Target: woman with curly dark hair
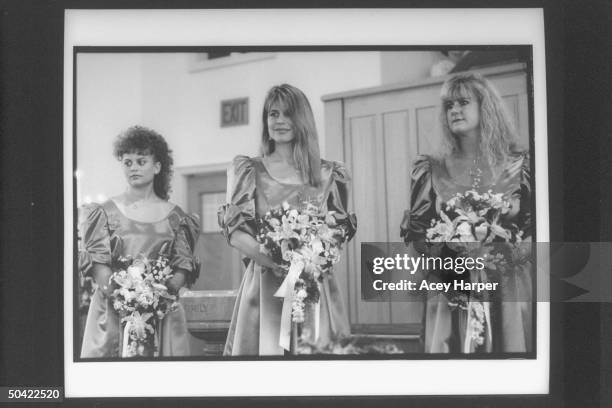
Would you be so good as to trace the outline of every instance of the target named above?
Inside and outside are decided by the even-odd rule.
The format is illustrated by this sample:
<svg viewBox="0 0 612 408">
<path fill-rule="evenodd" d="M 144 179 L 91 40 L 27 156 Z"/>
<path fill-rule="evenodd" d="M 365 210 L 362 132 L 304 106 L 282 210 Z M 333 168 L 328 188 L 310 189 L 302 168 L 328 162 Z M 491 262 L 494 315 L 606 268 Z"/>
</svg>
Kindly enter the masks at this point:
<svg viewBox="0 0 612 408">
<path fill-rule="evenodd" d="M 122 331 L 120 319 L 113 307 L 111 296 L 115 288 L 110 280 L 120 258 L 143 256 L 154 260 L 162 251 L 169 259 L 173 274 L 167 284 L 170 293 L 178 293 L 179 289 L 194 282 L 199 273 L 199 266 L 193 254 L 199 233 L 198 219 L 188 215 L 178 206 L 168 202 L 173 161 L 170 150 L 164 138 L 153 130 L 135 125 L 119 135 L 114 144 L 114 155 L 120 161 L 127 183 L 125 192 L 103 203 L 85 206 L 81 211 L 79 269 L 84 276 L 91 276 L 97 284 L 88 313 L 81 352 L 81 358 L 122 357 L 120 340 Z M 158 333 L 159 343 L 153 355 L 174 356 L 189 355 L 189 343 L 184 310 L 180 307 L 169 314 L 163 320 Z"/>
</svg>

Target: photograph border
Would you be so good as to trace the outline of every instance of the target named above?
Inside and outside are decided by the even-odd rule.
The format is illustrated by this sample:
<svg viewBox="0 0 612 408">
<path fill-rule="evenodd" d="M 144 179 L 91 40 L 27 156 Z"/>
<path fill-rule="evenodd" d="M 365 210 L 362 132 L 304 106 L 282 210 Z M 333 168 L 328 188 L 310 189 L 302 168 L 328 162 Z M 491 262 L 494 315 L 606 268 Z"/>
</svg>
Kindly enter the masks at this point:
<svg viewBox="0 0 612 408">
<path fill-rule="evenodd" d="M 74 271 L 78 271 L 78 224 L 77 179 L 75 175 L 78 167 L 77 152 L 78 137 L 77 130 L 78 84 L 77 67 L 79 54 L 180 54 L 216 51 L 221 52 L 255 52 L 259 53 L 290 52 L 387 52 L 436 51 L 448 49 L 450 45 L 412 46 L 408 45 L 404 46 L 375 45 L 361 46 L 355 45 L 289 46 L 260 45 L 256 46 L 79 46 L 73 47 L 73 124 L 72 128 L 73 164 L 72 174 L 74 215 L 73 219 Z M 532 332 L 533 336 L 533 350 L 528 352 L 450 353 L 433 353 L 419 352 L 396 354 L 351 354 L 347 355 L 331 354 L 318 354 L 274 356 L 270 355 L 262 356 L 251 355 L 239 356 L 187 356 L 136 358 L 128 360 L 119 357 L 83 358 L 79 356 L 79 350 L 74 349 L 74 362 L 188 361 L 287 361 L 320 360 L 326 361 L 341 360 L 491 360 L 514 359 L 535 359 L 537 355 L 537 302 L 535 298 L 532 302 L 533 308 Z M 516 50 L 526 56 L 526 80 L 527 108 L 529 113 L 528 130 L 528 145 L 530 156 L 531 192 L 532 196 L 530 212 L 533 220 L 537 219 L 536 202 L 537 197 L 535 155 L 530 152 L 535 152 L 533 85 L 533 52 L 532 45 L 484 45 L 480 44 L 460 45 L 452 44 L 453 49 L 487 51 Z M 78 344 L 78 326 L 79 322 L 78 299 L 78 280 L 74 279 L 73 296 L 73 344 Z M 537 278 L 534 266 L 532 273 L 533 293 L 537 293 Z M 536 228 L 532 234 L 533 241 L 537 242 L 538 232 Z"/>
</svg>

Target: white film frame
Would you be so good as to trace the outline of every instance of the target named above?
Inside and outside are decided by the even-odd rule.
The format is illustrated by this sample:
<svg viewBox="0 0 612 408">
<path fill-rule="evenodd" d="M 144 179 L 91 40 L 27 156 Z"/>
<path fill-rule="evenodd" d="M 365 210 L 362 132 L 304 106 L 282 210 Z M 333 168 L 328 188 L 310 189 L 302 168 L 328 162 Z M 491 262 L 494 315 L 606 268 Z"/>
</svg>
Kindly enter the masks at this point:
<svg viewBox="0 0 612 408">
<path fill-rule="evenodd" d="M 537 354 L 534 360 L 375 360 L 237 361 L 87 362 L 73 362 L 73 256 L 73 46 L 238 46 L 399 45 L 403 46 L 452 45 L 531 45 L 533 52 L 533 92 L 536 181 L 536 229 L 539 242 L 549 242 L 546 80 L 545 59 L 544 16 L 542 8 L 526 9 L 339 9 L 175 10 L 65 10 L 64 67 L 64 319 L 65 397 L 70 398 L 95 397 L 155 397 L 363 395 L 380 395 L 547 394 L 549 389 L 550 331 L 550 304 L 545 302 L 537 302 Z M 161 384 L 141 374 L 152 371 L 169 374 Z M 295 380 L 297 372 L 318 380 L 307 386 Z"/>
</svg>

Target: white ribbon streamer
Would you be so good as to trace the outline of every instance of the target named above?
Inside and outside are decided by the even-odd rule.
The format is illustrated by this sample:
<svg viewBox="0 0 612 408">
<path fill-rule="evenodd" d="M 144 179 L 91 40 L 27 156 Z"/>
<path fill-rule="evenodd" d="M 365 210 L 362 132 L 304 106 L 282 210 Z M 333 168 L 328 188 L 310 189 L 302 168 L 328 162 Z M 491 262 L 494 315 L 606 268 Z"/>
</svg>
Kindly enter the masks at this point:
<svg viewBox="0 0 612 408">
<path fill-rule="evenodd" d="M 474 331 L 474 329 L 471 323 L 472 317 L 472 311 L 474 307 L 475 303 L 481 303 L 483 307 L 485 317 L 485 321 L 486 325 L 483 334 L 484 340 L 483 344 L 486 349 L 488 345 L 492 343 L 492 336 L 490 314 L 490 302 L 469 301 L 467 308 L 467 325 L 463 351 L 465 353 L 471 353 L 472 336 Z"/>
<path fill-rule="evenodd" d="M 153 356 L 158 358 L 161 354 L 161 350 L 162 338 L 161 340 L 162 332 L 162 323 L 159 321 L 155 320 L 154 327 L 155 327 L 154 338 L 154 351 Z"/>
<path fill-rule="evenodd" d="M 467 323 L 466 332 L 463 349 L 464 353 L 471 353 L 471 345 L 474 329 L 471 323 L 472 317 L 472 311 L 475 306 L 475 303 L 480 303 L 482 304 L 485 317 L 484 343 L 483 344 L 488 351 L 488 345 L 492 345 L 492 336 L 490 312 L 490 302 L 473 301 L 469 301 L 467 307 Z M 483 282 L 484 283 L 489 282 L 485 270 L 480 270 L 477 272 L 471 271 L 470 278 L 471 283 Z"/>
<path fill-rule="evenodd" d="M 293 301 L 295 284 L 304 268 L 304 262 L 299 259 L 294 259 L 291 263 L 288 273 L 278 289 L 273 296 L 278 297 L 284 297 L 282 309 L 280 330 L 279 337 L 279 345 L 286 350 L 290 350 L 292 314 L 292 305 Z"/>
<path fill-rule="evenodd" d="M 320 315 L 320 300 L 315 304 L 314 317 L 314 342 L 317 342 L 319 337 Z M 319 289 L 320 296 L 322 296 L 321 286 L 318 282 L 317 284 Z"/>
<path fill-rule="evenodd" d="M 129 337 L 129 331 L 131 326 L 131 322 L 127 321 L 125 325 L 123 333 L 123 338 L 121 356 L 123 358 L 129 357 L 128 354 L 128 347 L 130 335 Z"/>
</svg>

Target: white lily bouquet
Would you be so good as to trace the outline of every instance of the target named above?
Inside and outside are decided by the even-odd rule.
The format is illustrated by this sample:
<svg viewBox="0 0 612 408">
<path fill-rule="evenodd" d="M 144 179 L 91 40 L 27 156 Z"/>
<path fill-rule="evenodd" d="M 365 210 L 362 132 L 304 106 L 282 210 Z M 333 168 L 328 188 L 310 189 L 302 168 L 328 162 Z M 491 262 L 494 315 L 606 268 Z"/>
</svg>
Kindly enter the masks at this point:
<svg viewBox="0 0 612 408">
<path fill-rule="evenodd" d="M 523 233 L 517 225 L 509 221 L 503 216 L 509 213 L 511 206 L 502 193 L 494 193 L 490 190 L 482 194 L 470 189 L 463 194 L 458 193 L 448 201 L 440 212 L 440 218 L 431 220 L 431 227 L 426 230 L 426 241 L 433 244 L 443 244 L 454 251 L 460 256 L 482 256 L 488 269 L 495 269 L 504 264 L 504 257 L 493 249 L 503 248 L 499 243 L 504 243 L 506 248 L 516 247 L 522 242 Z"/>
<path fill-rule="evenodd" d="M 343 226 L 337 224 L 334 211 L 321 212 L 318 207 L 308 203 L 301 209 L 293 208 L 285 201 L 282 206 L 270 210 L 259 221 L 257 238 L 261 251 L 267 254 L 278 264 L 286 267 L 284 279 L 275 296 L 284 298 L 282 322 L 281 332 L 285 332 L 287 320 L 297 323 L 303 323 L 305 319 L 305 304 L 318 304 L 320 296 L 320 283 L 333 271 L 333 265 L 339 261 L 341 248 L 348 238 L 346 230 Z M 288 339 L 281 333 L 281 345 L 288 349 Z"/>
<path fill-rule="evenodd" d="M 504 197 L 502 193 L 494 193 L 490 190 L 482 194 L 470 189 L 463 194 L 458 193 L 447 202 L 444 209 L 440 213 L 441 220 L 432 220 L 432 226 L 427 231 L 427 241 L 432 242 L 476 242 L 489 243 L 499 238 L 506 242 L 520 242 L 522 233 L 515 224 L 505 223 L 502 216 L 510 211 L 510 203 Z"/>
<path fill-rule="evenodd" d="M 117 271 L 111 276 L 111 281 L 117 286 L 112 295 L 113 307 L 119 314 L 124 325 L 122 350 L 121 357 L 154 356 L 159 355 L 159 326 L 164 317 L 170 312 L 176 309 L 178 304 L 176 296 L 169 293 L 166 283 L 172 274 L 168 258 L 160 254 L 156 259 L 150 260 L 145 257 L 133 259 L 131 257 L 119 259 Z"/>
<path fill-rule="evenodd" d="M 430 243 L 432 253 L 439 255 L 445 247 L 452 251 L 455 256 L 475 259 L 482 258 L 485 270 L 470 270 L 470 280 L 486 281 L 499 279 L 499 274 L 513 270 L 513 266 L 526 260 L 525 246 L 520 245 L 523 239 L 523 233 L 517 225 L 507 220 L 506 214 L 510 212 L 511 206 L 502 193 L 494 193 L 490 190 L 484 194 L 470 189 L 463 194 L 458 193 L 448 201 L 440 212 L 440 218 L 432 220 L 431 227 L 426 230 L 426 242 Z M 466 341 L 463 348 L 466 353 L 474 350 L 469 341 L 473 341 L 478 346 L 483 346 L 487 331 L 490 339 L 490 318 L 488 300 L 488 294 L 471 294 L 470 298 L 464 291 L 452 291 L 449 295 L 449 307 L 454 308 L 458 307 L 468 311 L 468 323 Z M 454 271 L 459 275 L 464 271 Z"/>
</svg>

